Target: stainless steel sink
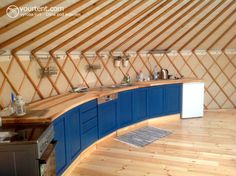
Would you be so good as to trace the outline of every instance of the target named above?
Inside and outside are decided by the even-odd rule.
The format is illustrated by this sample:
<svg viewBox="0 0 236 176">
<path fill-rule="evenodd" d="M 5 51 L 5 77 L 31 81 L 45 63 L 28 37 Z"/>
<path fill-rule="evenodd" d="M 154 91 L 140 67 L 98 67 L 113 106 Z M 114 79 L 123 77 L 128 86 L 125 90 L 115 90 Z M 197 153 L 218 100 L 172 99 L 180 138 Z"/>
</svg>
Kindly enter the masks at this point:
<svg viewBox="0 0 236 176">
<path fill-rule="evenodd" d="M 135 84 L 127 83 L 121 83 L 123 84 L 118 84 L 109 86 L 107 87 L 112 89 L 119 88 L 120 88 L 132 86 Z"/>
</svg>

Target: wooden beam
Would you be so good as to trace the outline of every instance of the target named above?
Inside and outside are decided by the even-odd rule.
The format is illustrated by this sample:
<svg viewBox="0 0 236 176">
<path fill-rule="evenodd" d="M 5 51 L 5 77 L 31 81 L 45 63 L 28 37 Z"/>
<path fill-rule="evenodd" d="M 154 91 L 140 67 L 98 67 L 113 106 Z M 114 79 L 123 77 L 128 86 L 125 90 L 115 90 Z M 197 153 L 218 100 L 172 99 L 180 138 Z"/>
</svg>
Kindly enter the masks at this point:
<svg viewBox="0 0 236 176">
<path fill-rule="evenodd" d="M 27 29 L 11 38 L 1 43 L 0 44 L 0 49 L 11 44 L 28 35 L 53 22 L 62 16 L 60 15 L 54 15 L 56 16 L 52 16 L 33 26 L 28 29 Z M 90 1 L 83 0 L 74 4 L 67 8 L 63 11 L 65 14 L 70 12 Z M 56 28 L 51 28 L 49 31 L 50 33 L 55 31 L 58 28 L 54 27 Z M 76 17 L 78 16 L 73 16 L 69 18 L 72 21 L 78 18 Z M 61 13 L 62 12 L 58 12 L 57 14 Z M 70 22 L 69 19 L 68 22 Z M 43 34 L 42 38 L 44 36 Z M 61 22 L 60 24 L 62 25 Z"/>
<path fill-rule="evenodd" d="M 114 83 L 114 84 L 118 84 L 117 83 L 114 77 L 111 73 L 107 66 L 104 62 L 102 58 L 100 57 L 98 53 L 96 53 L 96 54 L 98 58 L 101 62 L 103 66 L 105 69 L 106 71 L 107 69 L 107 72 L 111 78 Z"/>
<path fill-rule="evenodd" d="M 101 85 L 102 87 L 104 85 L 97 74 L 94 70 L 92 70 L 95 76 Z M 88 58 L 83 54 L 85 53 L 81 53 L 81 54 L 89 65 L 90 65 L 90 61 L 89 63 Z M 95 57 L 95 59 L 96 59 L 96 58 Z M 85 77 L 85 79 L 86 79 L 86 78 Z"/>
<path fill-rule="evenodd" d="M 141 28 L 137 31 L 128 37 L 123 41 L 115 47 L 112 50 L 111 48 L 111 52 L 113 52 L 120 47 L 124 45 L 133 38 L 137 36 L 140 33 L 150 26 L 152 24 L 158 20 L 163 16 L 174 8 L 183 1 L 181 0 L 179 1 L 177 1 L 169 7 L 156 17 Z"/>
<path fill-rule="evenodd" d="M 58 67 L 61 73 L 62 73 L 66 80 L 69 84 L 71 88 L 73 88 L 73 84 L 72 83 L 65 72 L 62 68 L 57 59 L 54 55 L 53 53 L 49 52 L 51 57 L 52 57 L 54 61 Z"/>
<path fill-rule="evenodd" d="M 86 42 L 87 42 L 97 35 L 105 30 L 116 23 L 118 21 L 130 13 L 135 10 L 139 7 L 145 3 L 146 3 L 146 1 L 142 1 L 137 4 L 136 4 L 132 7 L 120 15 L 104 26 L 99 29 L 95 32 L 90 35 L 83 40 L 78 43 L 67 51 L 70 52 L 74 50 L 85 43 Z M 130 4 L 134 2 L 134 0 L 129 0 Z"/>
<path fill-rule="evenodd" d="M 11 81 L 11 80 L 2 68 L 0 65 L 0 70 L 2 73 L 4 77 L 8 82 L 11 87 L 16 94 L 19 95 L 19 93 L 17 89 Z"/>
<path fill-rule="evenodd" d="M 34 82 L 30 75 L 29 75 L 27 71 L 24 67 L 21 61 L 20 62 L 20 58 L 15 54 L 17 53 L 12 52 L 12 55 L 17 62 L 21 69 L 28 79 L 31 84 L 37 92 L 40 98 L 43 99 L 44 97 L 42 93 L 38 88 L 36 84 Z"/>
<path fill-rule="evenodd" d="M 54 42 L 67 34 L 74 30 L 83 25 L 92 19 L 96 16 L 96 11 L 94 14 L 86 18 L 75 24 L 69 28 L 62 32 L 61 33 L 42 44 L 33 50 L 35 52 L 39 51 L 40 50 Z M 88 7 L 80 11 L 78 14 L 82 15 L 81 16 L 93 10 L 99 6 L 100 5 L 106 2 L 106 0 L 101 0 L 97 1 Z M 68 24 L 68 19 L 60 23 L 53 27 L 57 29 Z M 48 33 L 46 30 L 46 32 L 41 34 L 41 35 L 37 37 L 39 37 L 41 38 L 43 34 L 43 37 L 49 34 Z"/>
<path fill-rule="evenodd" d="M 213 48 L 213 46 L 221 40 L 236 24 L 236 21 L 234 22 L 220 35 L 208 48 L 209 49 Z"/>
<path fill-rule="evenodd" d="M 23 24 L 25 22 L 33 18 L 42 12 L 39 11 L 35 11 L 35 10 L 29 13 L 33 13 L 36 15 L 34 16 L 31 15 L 27 16 L 28 15 L 19 18 L 8 24 L 0 28 L 0 35 L 1 35 L 6 32 L 13 29 L 18 26 Z M 59 4 L 65 0 L 54 0 L 52 1 L 51 1 L 48 3 L 41 6 L 41 7 L 45 8 L 43 7 L 49 7 L 47 8 L 53 7 Z"/>
<path fill-rule="evenodd" d="M 106 44 L 97 50 L 98 53 L 105 49 L 106 48 L 114 42 L 118 40 L 132 30 L 140 24 L 144 22 L 147 19 L 158 12 L 161 9 L 171 1 L 166 1 L 159 6 L 154 9 L 139 20 L 134 24 L 124 31 L 117 36 Z M 162 2 L 160 1 L 156 4 L 150 6 L 145 9 L 146 10 L 148 11 L 152 9 L 154 6 L 158 5 L 160 5 L 158 4 Z M 137 18 L 140 16 L 136 17 Z M 145 11 L 144 13 L 146 13 Z"/>
<path fill-rule="evenodd" d="M 182 14 L 176 19 L 172 22 L 166 27 L 161 31 L 158 33 L 147 42 L 142 45 L 137 51 L 139 52 L 140 51 L 151 43 L 159 36 L 166 32 L 167 30 L 171 28 L 179 21 L 194 10 L 203 3 L 203 1 L 199 1 L 191 7 L 185 12 Z M 182 11 L 182 10 L 186 8 L 187 5 L 185 5 L 180 9 L 179 10 L 181 13 Z M 192 1 L 188 1 L 191 2 L 192 4 Z M 159 26 L 158 24 L 157 26 Z"/>
<path fill-rule="evenodd" d="M 58 88 L 57 88 L 55 84 L 54 86 L 54 83 L 50 76 L 45 77 L 47 78 L 52 86 L 55 90 L 57 94 L 60 94 L 60 92 Z M 44 68 L 40 61 L 39 60 L 35 53 L 31 52 L 32 56 L 34 57 L 36 62 L 37 62 L 41 69 L 43 69 Z M 38 85 L 37 84 L 38 88 L 41 82 L 42 78 L 41 78 Z"/>
<path fill-rule="evenodd" d="M 229 19 L 235 14 L 236 10 L 235 8 L 230 14 L 225 17 L 224 18 L 221 22 L 221 23 L 216 26 L 211 32 L 202 39 L 201 40 L 193 49 L 194 50 L 195 50 L 202 44 L 211 36 L 216 32 L 219 28 L 220 27 L 226 22 L 227 22 L 228 18 Z M 214 41 L 213 45 L 215 43 Z M 209 49 L 208 47 L 207 51 Z M 230 30 L 230 27 L 229 28 Z"/>
<path fill-rule="evenodd" d="M 104 21 L 108 19 L 120 11 L 124 9 L 127 5 L 131 3 L 131 1 L 127 1 L 127 2 L 123 4 L 119 7 L 111 12 L 107 15 L 97 21 L 84 29 L 81 31 L 77 33 L 65 41 L 61 43 L 52 49 L 51 51 L 54 52 L 57 50 L 58 50 L 69 43 L 76 39 L 80 36 L 87 32 L 91 29 L 98 25 Z M 115 0 L 117 1 L 113 1 L 101 9 L 99 10 L 104 11 L 112 7 L 117 4 L 117 3 L 121 1 L 122 0 Z"/>
<path fill-rule="evenodd" d="M 203 63 L 201 59 L 199 59 L 199 57 L 195 54 L 197 53 L 193 52 L 194 55 L 204 68 L 208 74 L 211 78 L 213 80 L 214 80 L 214 76 L 210 73 L 208 69 Z M 227 97 L 227 93 L 225 92 L 217 81 L 215 81 L 215 83 L 224 95 Z M 232 105 L 234 105 L 235 108 L 235 106 L 233 102 L 230 98 L 229 101 Z"/>
<path fill-rule="evenodd" d="M 84 78 L 82 74 L 73 60 L 69 53 L 66 53 L 66 54 L 71 61 L 73 65 L 75 68 L 75 69 L 78 73 L 87 87 L 89 88 L 89 86 L 87 82 Z"/>
<path fill-rule="evenodd" d="M 213 23 L 223 14 L 232 6 L 235 4 L 235 1 L 231 1 L 231 3 L 230 3 L 219 12 L 218 13 L 213 19 L 211 19 L 209 23 L 208 23 L 198 31 L 198 32 L 185 42 L 185 44 L 181 46 L 179 50 L 182 50 L 190 43 L 198 36 L 204 31 Z M 219 7 L 223 4 L 224 4 L 225 1 L 221 1 L 214 9 Z M 210 15 L 212 14 L 207 13 Z"/>
<path fill-rule="evenodd" d="M 144 14 L 160 3 L 162 1 L 154 1 L 154 3 L 153 3 L 140 12 L 136 15 L 134 16 L 130 19 L 124 23 L 120 26 L 114 29 L 114 30 L 107 34 L 97 41 L 83 50 L 85 52 L 91 49 L 95 46 L 104 41 L 108 38 L 110 37 L 121 30 L 128 25 Z M 139 7 L 135 8 L 136 9 Z M 121 17 L 120 19 L 122 19 Z"/>
<path fill-rule="evenodd" d="M 0 17 L 1 17 L 5 15 L 6 15 L 6 11 L 9 6 L 14 5 L 18 7 L 19 7 L 30 2 L 32 2 L 32 0 L 17 0 L 13 2 L 6 6 L 1 8 L 0 11 Z"/>
<path fill-rule="evenodd" d="M 196 78 L 199 78 L 195 72 L 194 69 L 192 69 L 187 60 L 186 62 L 184 58 L 184 57 L 178 50 L 178 53 L 183 60 L 183 62 L 184 60 L 185 62 L 184 62 L 186 66 L 187 64 L 188 69 L 189 68 Z M 222 107 L 218 104 L 219 103 L 215 101 L 215 97 L 211 94 L 207 88 L 205 89 L 208 94 L 216 103 L 218 107 Z M 201 80 L 203 78 L 202 76 Z M 207 107 L 206 105 L 205 107 Z"/>
<path fill-rule="evenodd" d="M 168 35 L 168 36 L 163 39 L 156 45 L 155 46 L 152 50 L 156 49 L 160 46 L 170 38 L 175 35 L 178 31 L 182 30 L 190 21 L 193 21 L 193 17 L 194 18 L 200 14 L 205 10 L 211 5 L 212 5 L 214 1 L 208 1 L 208 3 L 203 6 L 205 7 L 202 7 L 196 12 L 191 16 L 183 23 L 177 28 L 169 34 Z M 169 48 L 170 47 L 167 47 L 167 51 Z M 204 2 L 203 0 L 202 2 Z"/>
<path fill-rule="evenodd" d="M 188 7 L 192 2 L 190 1 L 183 6 L 177 10 L 173 13 L 167 18 L 160 23 L 147 33 L 144 35 L 131 45 L 127 47 L 124 51 L 125 52 L 126 52 L 136 45 L 138 43 L 141 41 L 157 29 L 166 23 L 173 17 L 177 15 L 177 14 L 181 12 L 181 10 L 182 10 Z"/>
<path fill-rule="evenodd" d="M 222 47 L 223 52 L 231 42 L 232 43 L 236 38 L 236 35 L 235 35 L 224 45 L 226 46 Z"/>
</svg>

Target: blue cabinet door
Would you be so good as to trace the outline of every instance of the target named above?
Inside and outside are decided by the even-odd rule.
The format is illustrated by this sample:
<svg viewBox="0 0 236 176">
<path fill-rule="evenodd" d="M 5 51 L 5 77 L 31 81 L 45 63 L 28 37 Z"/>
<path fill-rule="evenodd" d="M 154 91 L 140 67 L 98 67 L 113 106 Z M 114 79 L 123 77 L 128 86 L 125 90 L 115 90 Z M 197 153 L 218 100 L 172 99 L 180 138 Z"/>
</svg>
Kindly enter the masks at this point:
<svg viewBox="0 0 236 176">
<path fill-rule="evenodd" d="M 56 149 L 55 151 L 56 155 L 56 174 L 59 175 L 63 172 L 67 165 L 66 145 L 67 141 L 66 142 L 65 129 L 66 131 L 65 124 L 65 119 L 63 114 L 62 116 L 58 118 L 53 122 L 54 126 L 55 136 L 55 140 L 57 140 Z"/>
<path fill-rule="evenodd" d="M 66 113 L 65 119 L 66 127 L 66 138 L 68 142 L 67 143 L 67 157 L 69 162 L 72 162 L 75 158 L 80 152 L 81 147 L 80 136 L 80 123 L 79 108 L 75 108 Z"/>
<path fill-rule="evenodd" d="M 99 138 L 103 137 L 108 134 L 116 130 L 117 126 L 116 113 L 116 104 L 117 104 L 116 100 L 112 100 L 105 103 L 101 104 L 98 105 L 98 115 L 99 133 Z"/>
<path fill-rule="evenodd" d="M 132 91 L 126 91 L 118 94 L 117 109 L 117 120 L 119 128 L 126 126 L 132 123 L 133 123 L 133 114 L 132 109 L 133 99 L 133 95 Z"/>
<path fill-rule="evenodd" d="M 164 100 L 165 108 L 165 115 L 180 113 L 181 112 L 182 96 L 182 84 L 172 84 L 170 85 L 166 85 L 165 88 L 165 102 Z"/>
<path fill-rule="evenodd" d="M 162 86 L 153 86 L 155 87 L 150 87 L 148 90 L 148 108 L 149 116 L 150 118 L 155 117 L 156 117 L 160 116 L 164 114 L 164 87 Z"/>
<path fill-rule="evenodd" d="M 141 89 L 137 89 L 133 91 L 133 109 L 134 121 L 136 122 L 141 121 L 147 118 L 148 114 L 147 105 L 147 90 L 149 89 L 145 88 L 139 88 Z"/>
</svg>

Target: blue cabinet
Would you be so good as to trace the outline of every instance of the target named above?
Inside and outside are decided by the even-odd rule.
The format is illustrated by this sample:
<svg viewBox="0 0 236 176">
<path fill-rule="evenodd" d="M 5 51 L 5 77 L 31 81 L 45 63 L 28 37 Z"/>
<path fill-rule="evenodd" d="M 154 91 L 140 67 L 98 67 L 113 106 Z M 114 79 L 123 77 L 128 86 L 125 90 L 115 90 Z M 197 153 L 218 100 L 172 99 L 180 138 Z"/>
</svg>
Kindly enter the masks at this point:
<svg viewBox="0 0 236 176">
<path fill-rule="evenodd" d="M 136 122 L 141 121 L 147 118 L 148 117 L 147 100 L 147 90 L 149 89 L 145 88 L 138 88 L 140 89 L 135 89 L 133 92 L 133 109 L 134 121 Z"/>
<path fill-rule="evenodd" d="M 67 161 L 66 146 L 67 141 L 66 140 L 66 135 L 65 133 L 66 129 L 65 124 L 65 120 L 64 116 L 66 115 L 62 115 L 53 122 L 54 126 L 55 136 L 55 140 L 57 140 L 56 149 L 55 154 L 56 152 L 56 174 L 59 175 L 63 172 L 67 165 Z"/>
<path fill-rule="evenodd" d="M 75 108 L 66 113 L 65 119 L 66 127 L 66 131 L 67 147 L 67 156 L 68 162 L 72 162 L 78 155 L 79 154 L 81 149 L 80 134 L 80 124 L 79 107 Z"/>
<path fill-rule="evenodd" d="M 133 91 L 129 90 L 131 91 L 120 92 L 118 95 L 117 108 L 117 117 L 118 127 L 120 128 L 128 125 L 133 123 L 133 111 L 132 107 L 133 101 Z"/>
<path fill-rule="evenodd" d="M 97 105 L 97 101 L 95 100 L 93 100 L 80 106 L 80 116 L 81 122 L 80 121 L 81 130 L 81 143 L 82 149 L 84 149 L 90 145 L 98 139 L 98 124 Z"/>
<path fill-rule="evenodd" d="M 81 150 L 80 137 L 80 133 L 79 112 L 79 108 L 74 108 L 68 112 L 58 118 L 53 122 L 54 126 L 55 134 L 55 140 L 57 140 L 56 149 L 56 171 L 57 175 L 61 175 L 61 174 L 73 160 L 77 157 Z"/>
<path fill-rule="evenodd" d="M 164 98 L 165 96 L 164 103 L 164 114 L 167 115 L 179 113 L 181 113 L 182 95 L 182 84 L 170 84 L 172 85 L 167 85 L 163 86 L 165 87 Z"/>
<path fill-rule="evenodd" d="M 99 133 L 99 138 L 103 137 L 109 134 L 117 129 L 116 108 L 117 102 L 116 100 L 112 100 L 98 105 L 98 115 Z"/>
<path fill-rule="evenodd" d="M 118 129 L 146 119 L 149 117 L 155 117 L 172 114 L 181 113 L 182 95 L 182 84 L 173 84 L 169 85 L 166 85 L 143 88 L 118 93 L 118 99 L 112 99 L 108 98 L 104 103 L 98 105 L 96 99 L 83 104 L 69 111 L 58 118 L 54 122 L 55 138 L 58 142 L 56 146 L 56 174 L 60 176 L 71 163 L 80 153 L 80 152 L 100 138 L 105 136 Z"/>
<path fill-rule="evenodd" d="M 164 86 L 153 86 L 155 87 L 150 87 L 148 90 L 148 108 L 149 116 L 150 118 L 155 117 L 156 117 L 160 116 L 164 114 Z"/>
</svg>

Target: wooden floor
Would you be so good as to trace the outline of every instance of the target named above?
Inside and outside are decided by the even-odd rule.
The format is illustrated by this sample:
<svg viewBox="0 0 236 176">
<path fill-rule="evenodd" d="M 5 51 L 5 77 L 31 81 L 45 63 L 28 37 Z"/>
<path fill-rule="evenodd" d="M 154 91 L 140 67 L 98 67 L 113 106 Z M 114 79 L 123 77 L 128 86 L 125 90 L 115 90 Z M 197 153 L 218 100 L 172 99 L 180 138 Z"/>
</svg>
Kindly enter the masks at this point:
<svg viewBox="0 0 236 176">
<path fill-rule="evenodd" d="M 134 148 L 113 139 L 108 140 L 102 144 L 99 148 L 81 162 L 73 171 L 71 175 L 76 176 L 80 175 L 87 176 L 224 176 L 236 176 L 236 110 L 230 110 L 226 112 L 205 112 L 204 118 L 190 119 L 181 120 L 177 119 L 172 121 L 152 124 L 156 126 L 174 132 L 169 136 L 161 139 L 143 148 Z"/>
</svg>

